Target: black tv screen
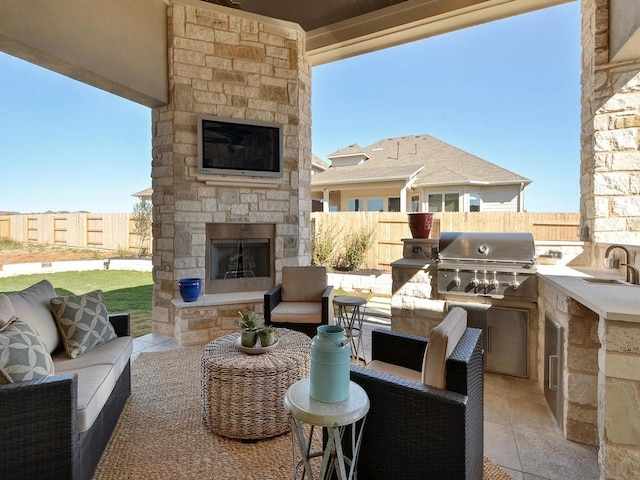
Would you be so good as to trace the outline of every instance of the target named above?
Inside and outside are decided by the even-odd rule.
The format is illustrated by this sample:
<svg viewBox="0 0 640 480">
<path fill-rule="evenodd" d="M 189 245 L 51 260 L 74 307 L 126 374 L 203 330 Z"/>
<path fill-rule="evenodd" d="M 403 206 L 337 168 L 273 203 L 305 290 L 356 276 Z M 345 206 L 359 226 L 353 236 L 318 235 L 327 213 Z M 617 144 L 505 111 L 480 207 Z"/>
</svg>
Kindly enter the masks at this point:
<svg viewBox="0 0 640 480">
<path fill-rule="evenodd" d="M 282 132 L 282 125 L 277 123 L 254 121 L 206 116 L 198 116 L 198 172 L 208 174 L 277 177 L 283 177 Z"/>
</svg>

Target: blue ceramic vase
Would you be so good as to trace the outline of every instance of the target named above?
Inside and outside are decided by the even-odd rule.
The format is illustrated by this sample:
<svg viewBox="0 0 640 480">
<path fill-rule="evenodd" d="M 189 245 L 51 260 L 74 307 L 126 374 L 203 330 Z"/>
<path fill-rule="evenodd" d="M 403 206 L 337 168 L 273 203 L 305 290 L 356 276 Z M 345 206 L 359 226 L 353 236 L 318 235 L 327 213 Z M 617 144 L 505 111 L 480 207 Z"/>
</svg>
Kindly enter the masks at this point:
<svg viewBox="0 0 640 480">
<path fill-rule="evenodd" d="M 202 286 L 202 278 L 186 278 L 179 280 L 179 288 L 180 294 L 184 302 L 193 302 L 197 300 L 201 292 Z"/>
<path fill-rule="evenodd" d="M 310 396 L 319 401 L 332 403 L 344 401 L 349 397 L 350 368 L 350 344 L 345 335 L 345 330 L 342 326 L 328 325 L 322 325 L 317 328 L 317 334 L 311 341 L 310 389 Z"/>
</svg>

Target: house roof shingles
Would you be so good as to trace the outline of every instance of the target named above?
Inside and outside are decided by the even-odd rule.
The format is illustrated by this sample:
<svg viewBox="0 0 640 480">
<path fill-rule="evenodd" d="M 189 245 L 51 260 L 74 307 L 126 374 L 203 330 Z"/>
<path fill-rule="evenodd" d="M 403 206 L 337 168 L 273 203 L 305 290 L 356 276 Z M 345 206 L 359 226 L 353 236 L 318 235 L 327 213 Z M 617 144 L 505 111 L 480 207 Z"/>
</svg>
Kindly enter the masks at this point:
<svg viewBox="0 0 640 480">
<path fill-rule="evenodd" d="M 530 180 L 428 135 L 415 135 L 383 139 L 364 148 L 354 144 L 339 150 L 327 156 L 329 158 L 364 153 L 371 157 L 360 165 L 333 167 L 313 176 L 312 183 L 317 185 L 334 183 L 363 182 L 384 179 L 389 180 L 403 178 L 408 180 L 419 171 L 414 186 L 481 183 L 507 184 L 512 183 L 521 183 L 530 184 Z"/>
</svg>

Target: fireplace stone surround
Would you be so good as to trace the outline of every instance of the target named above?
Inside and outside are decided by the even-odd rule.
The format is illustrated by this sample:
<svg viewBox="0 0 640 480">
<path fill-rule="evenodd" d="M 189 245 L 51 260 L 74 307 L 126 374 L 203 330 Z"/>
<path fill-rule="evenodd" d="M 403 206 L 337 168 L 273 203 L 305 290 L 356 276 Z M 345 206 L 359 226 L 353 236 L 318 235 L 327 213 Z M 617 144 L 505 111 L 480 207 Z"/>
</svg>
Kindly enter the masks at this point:
<svg viewBox="0 0 640 480">
<path fill-rule="evenodd" d="M 262 315 L 263 293 L 280 281 L 283 266 L 310 265 L 311 157 L 311 67 L 305 52 L 305 32 L 295 24 L 224 9 L 204 2 L 172 3 L 167 6 L 168 47 L 169 105 L 152 109 L 153 144 L 152 178 L 154 218 L 153 233 L 154 290 L 153 295 L 153 332 L 174 337 L 183 345 L 203 344 L 223 334 L 238 330 L 233 323 L 239 311 L 253 310 Z M 203 115 L 280 123 L 283 127 L 283 176 L 279 178 L 204 174 L 197 172 L 197 116 Z M 206 280 L 208 255 L 207 224 L 226 225 L 273 225 L 269 281 L 255 287 L 231 288 L 226 292 L 208 289 Z M 205 278 L 205 289 L 198 301 L 186 303 L 179 298 L 178 280 L 187 277 Z"/>
</svg>

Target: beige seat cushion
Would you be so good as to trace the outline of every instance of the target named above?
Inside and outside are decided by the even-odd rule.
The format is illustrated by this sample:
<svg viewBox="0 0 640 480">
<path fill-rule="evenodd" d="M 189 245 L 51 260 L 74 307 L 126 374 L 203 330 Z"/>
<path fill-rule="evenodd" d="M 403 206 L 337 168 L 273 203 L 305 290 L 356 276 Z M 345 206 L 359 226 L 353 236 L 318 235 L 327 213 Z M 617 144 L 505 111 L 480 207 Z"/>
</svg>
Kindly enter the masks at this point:
<svg viewBox="0 0 640 480">
<path fill-rule="evenodd" d="M 91 427 L 108 400 L 119 377 L 127 365 L 133 350 L 133 340 L 131 336 L 117 338 L 96 347 L 80 357 L 70 360 L 63 352 L 54 356 L 54 366 L 56 374 L 71 373 L 78 373 L 78 432 L 84 432 Z"/>
<path fill-rule="evenodd" d="M 443 389 L 446 389 L 446 361 L 454 350 L 467 327 L 467 311 L 459 307 L 453 307 L 442 321 L 431 331 L 423 362 L 422 379 L 424 384 Z"/>
<path fill-rule="evenodd" d="M 281 302 L 271 311 L 271 321 L 276 323 L 283 322 L 297 323 L 314 324 L 320 324 L 322 317 L 322 302 L 289 302 Z"/>
<path fill-rule="evenodd" d="M 327 285 L 328 280 L 326 267 L 318 266 L 309 266 L 307 267 L 283 267 L 282 272 L 282 294 L 281 298 L 283 302 L 320 302 Z"/>
<path fill-rule="evenodd" d="M 409 380 L 421 383 L 422 381 L 422 373 L 418 371 L 377 360 L 373 360 L 366 365 L 366 368 L 369 369 L 399 377 Z"/>
</svg>

